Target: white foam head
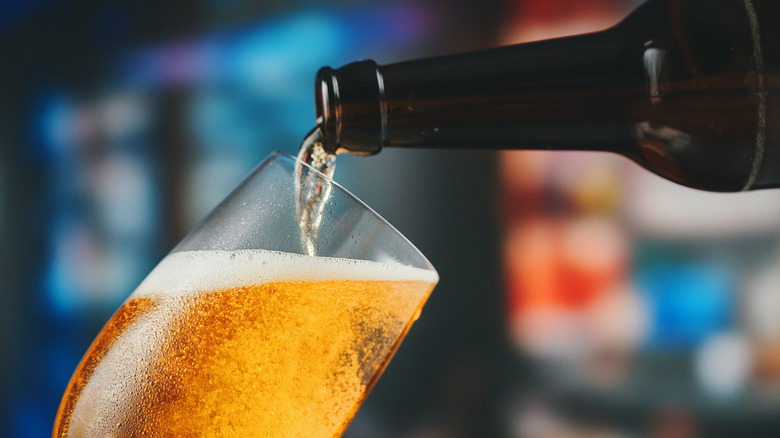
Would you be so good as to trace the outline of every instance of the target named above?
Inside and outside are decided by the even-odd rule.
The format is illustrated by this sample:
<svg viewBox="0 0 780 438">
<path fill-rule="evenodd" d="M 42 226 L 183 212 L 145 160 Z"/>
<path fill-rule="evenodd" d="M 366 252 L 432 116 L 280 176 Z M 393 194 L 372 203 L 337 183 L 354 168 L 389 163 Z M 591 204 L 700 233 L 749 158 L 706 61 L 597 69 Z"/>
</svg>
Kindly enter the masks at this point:
<svg viewBox="0 0 780 438">
<path fill-rule="evenodd" d="M 133 294 L 133 297 L 162 294 L 169 295 L 180 295 L 192 292 L 224 289 L 272 282 L 289 281 L 316 281 L 339 280 L 368 281 L 422 281 L 434 284 L 438 282 L 438 275 L 435 271 L 416 268 L 395 263 L 384 263 L 342 258 L 315 257 L 264 250 L 240 250 L 238 251 L 187 251 L 170 254 L 150 273 Z"/>
</svg>

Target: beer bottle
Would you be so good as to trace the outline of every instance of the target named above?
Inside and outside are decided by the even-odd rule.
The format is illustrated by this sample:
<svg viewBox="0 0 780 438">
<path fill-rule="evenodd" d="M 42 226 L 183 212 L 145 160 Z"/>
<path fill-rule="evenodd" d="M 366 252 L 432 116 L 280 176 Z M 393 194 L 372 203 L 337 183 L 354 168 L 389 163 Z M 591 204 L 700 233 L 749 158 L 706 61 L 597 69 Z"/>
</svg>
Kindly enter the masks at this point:
<svg viewBox="0 0 780 438">
<path fill-rule="evenodd" d="M 354 62 L 338 69 L 322 68 L 316 78 L 316 118 L 328 151 L 368 155 L 378 153 L 383 147 L 575 150 L 607 151 L 622 154 L 655 173 L 677 183 L 699 189 L 724 192 L 780 187 L 780 2 L 773 0 L 649 0 L 616 26 L 597 33 L 495 48 L 481 51 L 382 65 L 369 61 Z"/>
</svg>

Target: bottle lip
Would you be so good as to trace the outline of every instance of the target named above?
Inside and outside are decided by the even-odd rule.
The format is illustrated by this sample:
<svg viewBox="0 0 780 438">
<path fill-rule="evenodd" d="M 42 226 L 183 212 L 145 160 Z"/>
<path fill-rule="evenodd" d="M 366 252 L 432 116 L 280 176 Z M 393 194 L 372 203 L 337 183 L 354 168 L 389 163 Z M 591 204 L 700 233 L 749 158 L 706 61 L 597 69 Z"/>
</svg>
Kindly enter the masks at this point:
<svg viewBox="0 0 780 438">
<path fill-rule="evenodd" d="M 322 67 L 317 73 L 315 81 L 315 101 L 316 121 L 322 132 L 324 148 L 328 152 L 337 154 L 346 152 L 359 155 L 372 155 L 380 152 L 384 143 L 386 134 L 385 128 L 387 111 L 384 93 L 384 81 L 375 61 L 365 60 L 349 64 L 337 69 Z"/>
<path fill-rule="evenodd" d="M 336 153 L 340 142 L 340 110 L 337 78 L 332 68 L 326 66 L 319 69 L 316 75 L 315 86 L 315 110 L 317 126 L 321 129 L 323 140 L 323 145 L 328 153 Z"/>
</svg>

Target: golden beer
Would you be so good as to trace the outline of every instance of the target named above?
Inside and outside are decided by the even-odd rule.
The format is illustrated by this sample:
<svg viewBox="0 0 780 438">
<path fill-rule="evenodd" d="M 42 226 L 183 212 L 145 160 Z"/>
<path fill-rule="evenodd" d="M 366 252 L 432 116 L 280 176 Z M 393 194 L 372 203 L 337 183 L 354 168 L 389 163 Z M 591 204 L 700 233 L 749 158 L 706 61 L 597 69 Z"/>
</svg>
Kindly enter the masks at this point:
<svg viewBox="0 0 780 438">
<path fill-rule="evenodd" d="M 336 437 L 342 433 L 421 309 L 438 278 L 434 272 L 400 265 L 345 259 L 313 257 L 259 250 L 235 251 L 196 251 L 175 253 L 165 258 L 109 321 L 81 361 L 63 397 L 54 429 L 54 437 L 80 436 L 111 437 L 129 436 L 172 437 L 218 436 L 287 437 Z"/>
</svg>

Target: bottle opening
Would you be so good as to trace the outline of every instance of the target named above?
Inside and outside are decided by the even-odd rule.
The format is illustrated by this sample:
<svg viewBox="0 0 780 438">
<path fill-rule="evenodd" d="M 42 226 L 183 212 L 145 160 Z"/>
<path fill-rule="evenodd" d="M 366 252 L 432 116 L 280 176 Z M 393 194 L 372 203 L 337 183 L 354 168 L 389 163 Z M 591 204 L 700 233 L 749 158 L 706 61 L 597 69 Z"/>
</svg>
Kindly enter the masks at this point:
<svg viewBox="0 0 780 438">
<path fill-rule="evenodd" d="M 339 131 L 340 124 L 338 114 L 339 107 L 338 102 L 338 89 L 337 80 L 334 74 L 334 70 L 329 67 L 323 67 L 317 72 L 315 84 L 315 100 L 316 122 L 321 131 L 323 145 L 328 153 L 335 153 L 339 147 Z"/>
<path fill-rule="evenodd" d="M 315 99 L 317 123 L 323 133 L 323 144 L 327 152 L 339 154 L 345 152 L 360 155 L 373 155 L 380 151 L 384 141 L 386 109 L 384 102 L 384 93 L 381 74 L 375 61 L 361 61 L 346 65 L 336 70 L 329 67 L 322 67 L 317 74 L 315 84 Z"/>
</svg>

